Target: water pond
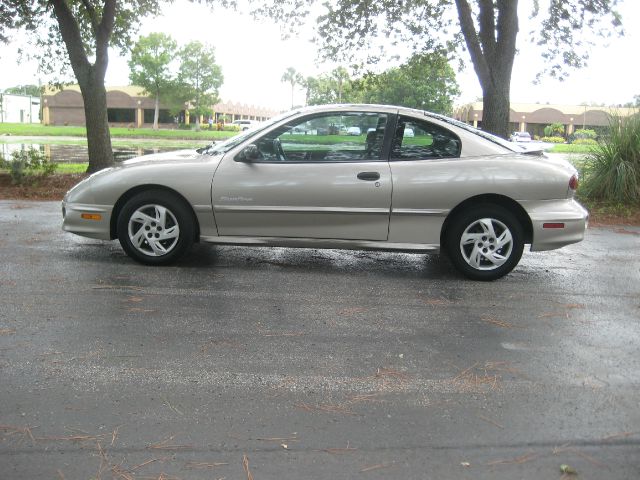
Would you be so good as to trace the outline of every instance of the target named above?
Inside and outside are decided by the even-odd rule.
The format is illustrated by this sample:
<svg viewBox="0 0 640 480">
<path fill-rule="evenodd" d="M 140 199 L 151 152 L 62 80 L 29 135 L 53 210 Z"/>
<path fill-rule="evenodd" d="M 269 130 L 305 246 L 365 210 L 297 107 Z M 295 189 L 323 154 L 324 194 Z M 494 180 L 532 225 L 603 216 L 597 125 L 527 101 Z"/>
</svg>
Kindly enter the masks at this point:
<svg viewBox="0 0 640 480">
<path fill-rule="evenodd" d="M 2 143 L 0 140 L 0 155 L 6 159 L 10 159 L 13 152 L 33 148 L 43 152 L 50 161 L 58 163 L 88 163 L 88 149 L 86 145 L 78 144 L 48 143 L 37 141 L 26 140 L 22 143 L 20 142 Z M 186 143 L 180 144 L 159 142 L 156 144 L 149 142 L 142 145 L 113 146 L 114 157 L 116 161 L 122 161 L 139 156 L 191 148 L 195 149 L 204 146 L 203 142 L 194 141 L 193 144 Z"/>
</svg>

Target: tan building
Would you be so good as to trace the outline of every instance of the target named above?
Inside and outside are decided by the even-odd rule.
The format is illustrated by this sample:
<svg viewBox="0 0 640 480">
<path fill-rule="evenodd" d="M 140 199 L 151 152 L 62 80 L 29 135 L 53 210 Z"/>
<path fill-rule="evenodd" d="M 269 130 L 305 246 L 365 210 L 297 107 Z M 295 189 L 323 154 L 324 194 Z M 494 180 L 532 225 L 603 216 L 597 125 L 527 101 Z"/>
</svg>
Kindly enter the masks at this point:
<svg viewBox="0 0 640 480">
<path fill-rule="evenodd" d="M 511 103 L 510 118 L 510 131 L 528 131 L 531 135 L 544 136 L 544 127 L 553 123 L 562 123 L 565 127 L 565 135 L 570 135 L 577 129 L 598 129 L 609 125 L 609 115 L 616 114 L 627 116 L 637 113 L 637 109 L 627 108 L 589 106 L 579 105 L 560 105 L 517 103 Z M 483 102 L 477 102 L 458 107 L 454 112 L 454 118 L 482 129 Z"/>
<path fill-rule="evenodd" d="M 155 104 L 154 99 L 144 94 L 142 88 L 133 86 L 107 87 L 107 103 L 109 124 L 113 126 L 144 127 L 150 127 L 153 123 Z M 43 96 L 42 105 L 43 109 L 42 123 L 46 125 L 85 125 L 84 105 L 79 86 L 73 85 L 59 90 L 51 88 L 47 88 Z M 230 122 L 239 119 L 247 119 L 261 121 L 271 118 L 279 112 L 268 109 L 236 103 L 221 103 L 212 107 L 215 121 L 223 119 Z M 185 109 L 174 115 L 161 105 L 159 123 L 166 128 L 174 127 L 179 123 L 193 123 L 193 119 L 189 112 L 189 105 L 185 105 Z M 205 123 L 209 119 L 201 118 L 201 123 Z"/>
</svg>

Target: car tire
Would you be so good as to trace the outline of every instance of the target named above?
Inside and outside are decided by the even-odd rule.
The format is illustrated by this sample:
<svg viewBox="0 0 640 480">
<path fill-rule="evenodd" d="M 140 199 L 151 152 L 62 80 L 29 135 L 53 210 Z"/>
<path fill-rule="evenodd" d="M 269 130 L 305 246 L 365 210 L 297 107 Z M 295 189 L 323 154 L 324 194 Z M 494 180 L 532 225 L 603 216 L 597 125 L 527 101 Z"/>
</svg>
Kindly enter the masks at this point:
<svg viewBox="0 0 640 480">
<path fill-rule="evenodd" d="M 464 211 L 453 218 L 445 237 L 446 251 L 453 265 L 462 273 L 469 278 L 474 280 L 491 281 L 502 277 L 512 271 L 518 263 L 522 255 L 524 246 L 524 239 L 523 228 L 515 216 L 508 210 L 498 205 L 490 204 L 483 204 Z"/>
<path fill-rule="evenodd" d="M 195 234 L 195 221 L 191 209 L 182 198 L 171 192 L 160 190 L 147 190 L 135 195 L 125 203 L 118 216 L 117 223 L 117 235 L 123 249 L 130 257 L 139 262 L 148 265 L 165 265 L 175 262 L 187 252 L 193 243 Z"/>
</svg>

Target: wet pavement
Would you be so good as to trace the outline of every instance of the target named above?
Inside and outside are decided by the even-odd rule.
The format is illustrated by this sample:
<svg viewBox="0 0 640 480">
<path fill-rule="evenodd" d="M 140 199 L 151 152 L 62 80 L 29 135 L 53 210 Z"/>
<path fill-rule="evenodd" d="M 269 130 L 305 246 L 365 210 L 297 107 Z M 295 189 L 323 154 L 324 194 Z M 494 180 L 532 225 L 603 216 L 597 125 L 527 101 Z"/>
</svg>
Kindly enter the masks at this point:
<svg viewBox="0 0 640 480">
<path fill-rule="evenodd" d="M 60 204 L 0 201 L 0 479 L 164 478 L 213 479 L 273 479 L 562 479 L 562 464 L 578 471 L 577 479 L 639 479 L 640 473 L 640 229 L 632 227 L 590 228 L 585 241 L 554 252 L 526 253 L 516 271 L 492 284 L 464 280 L 441 257 L 392 253 L 199 246 L 178 267 L 152 268 L 135 264 L 124 255 L 118 243 L 84 239 L 60 231 Z"/>
</svg>

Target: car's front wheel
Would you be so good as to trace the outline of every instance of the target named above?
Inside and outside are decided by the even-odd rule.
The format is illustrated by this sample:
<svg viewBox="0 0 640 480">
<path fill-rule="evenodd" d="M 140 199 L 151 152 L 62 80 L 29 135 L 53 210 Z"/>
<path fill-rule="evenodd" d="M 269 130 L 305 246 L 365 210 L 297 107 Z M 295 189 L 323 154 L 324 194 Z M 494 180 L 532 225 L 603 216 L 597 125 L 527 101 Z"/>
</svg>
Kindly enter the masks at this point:
<svg viewBox="0 0 640 480">
<path fill-rule="evenodd" d="M 134 259 L 144 264 L 151 265 L 165 265 L 173 262 L 185 254 L 193 243 L 195 228 L 193 217 L 190 209 L 181 198 L 170 192 L 159 190 L 149 190 L 137 194 L 128 200 L 120 212 L 117 221 L 117 234 L 121 245 L 127 254 Z"/>
<path fill-rule="evenodd" d="M 498 279 L 510 272 L 518 263 L 522 255 L 524 246 L 524 238 L 522 226 L 511 212 L 501 206 L 488 204 L 478 206 L 461 213 L 453 219 L 446 235 L 446 246 L 447 252 L 454 266 L 466 276 L 471 279 L 488 281 Z"/>
</svg>

